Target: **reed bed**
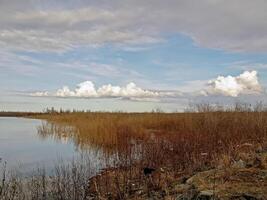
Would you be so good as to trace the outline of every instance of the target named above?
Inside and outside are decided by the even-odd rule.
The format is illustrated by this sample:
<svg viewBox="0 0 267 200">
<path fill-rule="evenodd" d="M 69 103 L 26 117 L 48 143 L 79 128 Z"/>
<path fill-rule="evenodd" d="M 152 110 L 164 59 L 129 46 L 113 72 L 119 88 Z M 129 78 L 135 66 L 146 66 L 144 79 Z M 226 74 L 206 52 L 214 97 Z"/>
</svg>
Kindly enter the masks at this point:
<svg viewBox="0 0 267 200">
<path fill-rule="evenodd" d="M 102 149 L 108 154 L 117 154 L 120 163 L 125 166 L 133 163 L 144 166 L 149 166 L 154 168 L 167 167 L 177 171 L 185 170 L 192 171 L 203 168 L 214 167 L 216 159 L 222 155 L 226 154 L 234 158 L 235 153 L 240 146 L 245 143 L 249 143 L 255 147 L 266 141 L 267 131 L 267 112 L 249 109 L 246 107 L 236 107 L 231 110 L 225 110 L 221 111 L 208 109 L 206 104 L 205 106 L 198 107 L 198 112 L 176 113 L 95 113 L 85 112 L 45 114 L 38 117 L 45 119 L 56 128 L 59 125 L 65 125 L 75 127 L 75 133 L 71 132 L 69 135 L 82 150 L 88 146 Z M 49 130 L 47 132 L 56 134 L 59 137 L 66 136 L 66 132 Z"/>
<path fill-rule="evenodd" d="M 48 122 L 39 127 L 39 133 L 42 137 L 71 138 L 80 149 L 84 150 L 92 148 L 99 149 L 103 152 L 106 167 L 100 175 L 92 177 L 92 173 L 88 173 L 90 166 L 80 168 L 76 165 L 66 170 L 57 170 L 52 178 L 43 172 L 37 178 L 30 181 L 31 185 L 27 184 L 26 191 L 19 180 L 10 178 L 8 190 L 5 184 L 0 185 L 0 199 L 9 199 L 5 197 L 11 194 L 24 194 L 31 195 L 31 199 L 126 199 L 135 189 L 145 185 L 148 194 L 153 190 L 166 188 L 173 182 L 200 171 L 215 168 L 223 164 L 223 166 L 238 160 L 239 152 L 244 151 L 253 152 L 266 145 L 267 133 L 267 111 L 261 106 L 252 107 L 245 105 L 237 105 L 231 109 L 214 108 L 205 103 L 183 113 L 163 113 L 159 112 L 147 113 L 118 113 L 96 112 L 54 112 L 35 115 L 34 118 L 44 119 Z M 155 175 L 149 181 L 143 174 L 143 167 L 150 167 L 156 169 Z M 24 199 L 20 197 L 11 199 Z M 82 171 L 86 169 L 86 174 Z M 17 188 L 14 192 L 12 188 Z"/>
</svg>

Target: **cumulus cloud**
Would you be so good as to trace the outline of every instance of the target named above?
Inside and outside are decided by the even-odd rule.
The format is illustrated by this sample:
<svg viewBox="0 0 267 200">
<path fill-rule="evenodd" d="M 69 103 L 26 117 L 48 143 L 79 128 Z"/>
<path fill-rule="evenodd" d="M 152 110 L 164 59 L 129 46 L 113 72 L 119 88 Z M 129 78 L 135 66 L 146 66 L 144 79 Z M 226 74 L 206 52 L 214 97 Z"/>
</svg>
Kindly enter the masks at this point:
<svg viewBox="0 0 267 200">
<path fill-rule="evenodd" d="M 237 76 L 219 76 L 215 79 L 207 81 L 206 87 L 203 81 L 190 81 L 188 86 L 180 87 L 181 90 L 182 88 L 187 89 L 181 92 L 174 90 L 166 90 L 160 91 L 144 89 L 138 87 L 135 83 L 131 82 L 124 86 L 116 86 L 109 84 L 103 85 L 97 88 L 95 86 L 93 82 L 87 81 L 77 84 L 76 88 L 72 90 L 67 86 L 62 87 L 55 92 L 44 91 L 32 93 L 29 95 L 38 97 L 45 96 L 50 96 L 67 98 L 69 97 L 92 98 L 109 98 L 120 97 L 133 100 L 140 101 L 158 101 L 157 99 L 168 97 L 168 98 L 187 97 L 205 96 L 214 95 L 221 95 L 225 96 L 236 97 L 240 95 L 253 94 L 259 94 L 264 91 L 258 79 L 258 75 L 257 71 L 246 71 L 241 74 Z M 195 90 L 195 85 L 196 83 L 200 84 L 202 88 Z"/>
<path fill-rule="evenodd" d="M 109 85 L 105 85 L 98 89 L 98 93 L 102 95 L 103 96 L 112 96 L 131 97 L 159 97 L 160 95 L 160 93 L 142 89 L 136 86 L 136 84 L 131 82 L 124 87 L 121 87 Z"/>
<path fill-rule="evenodd" d="M 143 89 L 137 86 L 135 83 L 131 82 L 125 86 L 122 87 L 118 86 L 114 86 L 110 84 L 104 85 L 100 87 L 97 90 L 93 82 L 89 81 L 85 81 L 77 85 L 77 87 L 73 90 L 72 90 L 67 86 L 62 87 L 64 88 L 59 89 L 54 93 L 49 93 L 48 91 L 44 92 L 40 92 L 32 93 L 31 96 L 45 96 L 66 97 L 64 98 L 71 97 L 94 98 L 106 98 L 119 97 L 126 98 L 135 99 L 142 100 L 140 99 L 146 100 L 154 98 L 165 97 L 171 97 L 175 96 L 180 95 L 180 94 L 176 92 L 158 91 L 154 91 Z"/>
<path fill-rule="evenodd" d="M 259 82 L 257 74 L 257 71 L 246 71 L 244 72 L 238 76 L 234 77 L 235 76 L 219 76 L 215 79 L 214 80 L 210 80 L 208 83 L 209 88 L 205 91 L 203 91 L 203 94 L 217 94 L 227 96 L 237 97 L 238 95 L 245 94 L 256 94 L 261 92 L 262 88 Z"/>
</svg>

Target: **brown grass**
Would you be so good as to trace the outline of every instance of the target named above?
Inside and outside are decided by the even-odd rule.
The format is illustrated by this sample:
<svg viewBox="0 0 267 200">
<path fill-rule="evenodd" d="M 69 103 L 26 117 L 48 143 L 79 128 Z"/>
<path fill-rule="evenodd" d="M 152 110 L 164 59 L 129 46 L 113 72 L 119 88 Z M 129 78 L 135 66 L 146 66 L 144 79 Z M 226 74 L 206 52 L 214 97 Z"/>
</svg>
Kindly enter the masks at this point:
<svg viewBox="0 0 267 200">
<path fill-rule="evenodd" d="M 162 190 L 166 196 L 171 184 L 178 181 L 183 182 L 183 178 L 203 170 L 214 168 L 219 165 L 227 167 L 240 159 L 240 152 L 252 152 L 265 145 L 267 137 L 267 112 L 256 106 L 254 110 L 247 106 L 237 106 L 233 109 L 224 110 L 212 108 L 208 105 L 199 105 L 196 110 L 185 113 L 119 113 L 83 112 L 63 113 L 55 112 L 33 116 L 36 118 L 48 120 L 39 129 L 39 133 L 42 137 L 71 138 L 80 149 L 95 148 L 102 150 L 108 166 L 113 167 L 87 182 L 81 175 L 72 177 L 72 173 L 80 172 L 72 169 L 68 171 L 59 171 L 52 180 L 54 184 L 51 189 L 51 180 L 42 182 L 47 176 L 41 175 L 33 184 L 41 190 L 37 199 L 42 199 L 42 195 L 52 195 L 51 199 L 69 199 L 80 198 L 87 199 L 91 192 L 99 199 L 111 198 L 116 199 L 126 199 L 139 188 L 143 187 L 143 192 L 150 196 L 152 190 Z M 154 167 L 156 171 L 152 178 L 145 178 L 142 171 L 142 167 Z M 61 190 L 70 187 L 67 191 Z M 163 169 L 164 173 L 160 173 Z M 82 188 L 81 192 L 78 188 Z M 68 191 L 72 191 L 71 195 Z"/>
<path fill-rule="evenodd" d="M 254 146 L 263 142 L 267 135 L 267 112 L 262 112 L 240 109 L 240 106 L 237 111 L 223 111 L 209 112 L 205 107 L 205 112 L 185 113 L 85 113 L 81 112 L 71 113 L 64 113 L 44 114 L 37 117 L 48 120 L 50 125 L 45 124 L 40 132 L 43 132 L 48 127 L 54 131 L 48 130 L 47 133 L 52 133 L 58 137 L 71 137 L 80 148 L 85 148 L 91 146 L 102 149 L 108 154 L 118 153 L 119 157 L 119 161 L 123 166 L 131 164 L 135 164 L 157 168 L 164 167 L 170 168 L 176 171 L 184 170 L 193 171 L 214 166 L 216 159 L 222 155 L 228 155 L 234 159 L 236 151 L 243 143 L 248 143 Z M 72 126 L 76 131 L 56 131 L 62 125 Z"/>
</svg>

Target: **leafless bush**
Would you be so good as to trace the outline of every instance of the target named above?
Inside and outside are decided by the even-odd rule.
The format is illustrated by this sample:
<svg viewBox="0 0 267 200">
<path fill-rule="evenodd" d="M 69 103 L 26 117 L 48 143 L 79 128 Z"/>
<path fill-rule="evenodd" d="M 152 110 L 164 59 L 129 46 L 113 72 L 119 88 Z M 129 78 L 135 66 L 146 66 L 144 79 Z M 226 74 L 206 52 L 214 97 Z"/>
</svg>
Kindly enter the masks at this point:
<svg viewBox="0 0 267 200">
<path fill-rule="evenodd" d="M 6 170 L 3 170 L 0 188 L 0 199 L 3 200 L 46 200 L 50 199 L 57 200 L 73 200 L 88 199 L 90 195 L 91 195 L 89 191 L 90 184 L 89 180 L 96 173 L 92 171 L 89 161 L 83 157 L 78 160 L 74 161 L 70 164 L 58 164 L 50 174 L 47 174 L 45 169 L 40 168 L 36 169 L 29 177 L 23 177 L 19 172 L 13 173 L 7 173 Z"/>
</svg>

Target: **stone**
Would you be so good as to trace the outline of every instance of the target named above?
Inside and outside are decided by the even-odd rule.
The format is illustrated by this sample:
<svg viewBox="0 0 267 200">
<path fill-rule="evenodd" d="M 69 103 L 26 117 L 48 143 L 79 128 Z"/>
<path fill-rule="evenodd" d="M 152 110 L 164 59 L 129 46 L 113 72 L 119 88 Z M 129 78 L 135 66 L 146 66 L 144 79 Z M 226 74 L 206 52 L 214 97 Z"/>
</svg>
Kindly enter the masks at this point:
<svg viewBox="0 0 267 200">
<path fill-rule="evenodd" d="M 235 168 L 245 168 L 246 167 L 246 163 L 242 160 L 241 159 L 238 161 L 233 163 L 232 167 Z"/>
</svg>

